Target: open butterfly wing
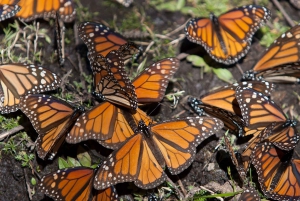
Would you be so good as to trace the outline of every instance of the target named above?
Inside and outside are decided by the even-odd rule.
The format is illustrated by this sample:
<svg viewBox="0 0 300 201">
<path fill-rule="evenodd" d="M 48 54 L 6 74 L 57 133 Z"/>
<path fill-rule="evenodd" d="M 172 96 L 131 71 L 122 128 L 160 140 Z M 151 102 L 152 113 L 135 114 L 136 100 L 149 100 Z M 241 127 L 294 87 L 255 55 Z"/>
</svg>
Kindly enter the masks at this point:
<svg viewBox="0 0 300 201">
<path fill-rule="evenodd" d="M 74 110 L 72 106 L 66 102 L 51 96 L 45 95 L 36 94 L 32 95 L 28 95 L 21 99 L 22 103 L 20 108 L 22 111 L 29 119 L 39 136 L 36 141 L 37 147 L 37 152 L 40 158 L 44 159 L 49 153 L 55 154 L 60 146 L 63 142 L 67 133 L 71 128 L 80 114 L 81 114 L 81 109 L 76 109 Z"/>
<path fill-rule="evenodd" d="M 267 197 L 277 200 L 298 200 L 300 197 L 300 160 L 291 158 L 293 152 L 287 152 L 279 149 L 274 146 L 271 143 L 267 142 L 259 144 L 255 149 L 252 160 L 252 163 L 256 169 L 258 176 L 259 182 L 262 190 Z"/>
<path fill-rule="evenodd" d="M 104 189 L 112 185 L 119 183 L 134 181 L 137 186 L 144 189 L 154 188 L 160 184 L 166 179 L 166 175 L 164 171 L 156 159 L 148 145 L 145 141 L 144 136 L 140 133 L 138 133 L 132 137 L 124 143 L 123 143 L 119 149 L 114 151 L 103 163 L 99 168 L 96 174 L 94 182 L 94 189 Z"/>
<path fill-rule="evenodd" d="M 171 174 L 177 174 L 181 172 L 185 169 L 191 164 L 194 159 L 196 152 L 196 148 L 199 144 L 222 128 L 223 128 L 223 122 L 215 118 L 205 117 L 192 117 L 190 118 L 166 121 L 161 123 L 155 124 L 151 126 L 151 131 L 153 134 L 153 139 L 163 156 L 167 166 Z"/>
<path fill-rule="evenodd" d="M 48 174 L 43 177 L 39 186 L 40 191 L 44 193 L 48 196 L 56 200 L 60 200 L 71 201 L 73 200 L 88 201 L 91 193 L 92 188 L 92 184 L 94 173 L 94 169 L 85 167 L 76 167 L 74 168 L 69 168 L 56 171 L 58 172 Z"/>
<path fill-rule="evenodd" d="M 289 64 L 293 63 L 298 62 L 300 61 L 300 44 L 299 46 L 300 40 L 300 25 L 296 25 L 285 33 L 275 40 L 273 44 L 271 45 L 260 59 L 253 68 L 253 71 L 262 71 L 271 69 L 274 67 L 285 64 Z"/>
<path fill-rule="evenodd" d="M 128 111 L 120 110 L 119 111 L 117 119 L 118 119 L 118 123 L 116 124 L 115 131 L 110 139 L 104 140 L 105 141 L 98 140 L 98 142 L 102 145 L 107 148 L 113 149 L 113 150 L 117 149 L 121 146 L 123 142 L 130 138 L 134 133 L 135 128 L 136 130 L 136 125 L 142 120 L 144 121 L 147 126 L 151 123 L 157 123 L 151 119 L 146 113 L 139 109 L 137 109 L 137 111 L 133 114 L 129 114 L 129 112 Z M 127 116 L 130 115 L 130 117 Z"/>
<path fill-rule="evenodd" d="M 150 66 L 143 70 L 143 72 L 134 79 L 132 83 L 134 85 L 138 103 L 160 102 L 163 98 L 170 79 L 179 67 L 179 60 L 175 58 L 166 58 L 154 63 Z"/>
<path fill-rule="evenodd" d="M 274 122 L 285 123 L 287 120 L 281 108 L 278 106 L 271 100 L 266 96 L 261 93 L 249 88 L 245 87 L 244 88 L 238 87 L 236 90 L 236 97 L 238 102 L 241 109 L 242 115 L 245 121 L 247 126 L 251 129 L 255 129 L 259 127 L 265 127 Z"/>
<path fill-rule="evenodd" d="M 114 135 L 120 136 L 119 135 L 123 136 L 124 134 L 121 132 L 127 133 L 131 129 L 126 121 L 120 108 L 119 108 L 112 104 L 108 102 L 104 102 L 96 106 L 90 110 L 84 113 L 80 116 L 70 132 L 66 138 L 67 143 L 79 143 L 79 142 L 91 139 L 98 140 L 102 141 L 111 139 Z"/>
<path fill-rule="evenodd" d="M 1 113 L 7 113 L 16 111 L 20 102 L 20 97 L 32 93 L 39 93 L 56 89 L 59 85 L 61 81 L 55 74 L 43 68 L 34 65 L 16 64 L 4 64 L 0 66 L 0 98 L 1 96 L 0 107 Z"/>
</svg>

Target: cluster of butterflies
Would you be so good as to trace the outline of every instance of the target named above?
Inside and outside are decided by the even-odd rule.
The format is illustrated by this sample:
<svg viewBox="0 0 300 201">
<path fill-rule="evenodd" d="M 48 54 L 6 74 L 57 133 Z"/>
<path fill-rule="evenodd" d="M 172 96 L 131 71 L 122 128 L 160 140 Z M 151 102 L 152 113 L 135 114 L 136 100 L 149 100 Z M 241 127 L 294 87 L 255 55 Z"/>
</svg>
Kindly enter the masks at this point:
<svg viewBox="0 0 300 201">
<path fill-rule="evenodd" d="M 203 141 L 223 128 L 223 123 L 216 118 L 208 117 L 190 117 L 159 122 L 155 122 L 137 106 L 161 101 L 164 96 L 169 80 L 179 67 L 179 60 L 175 58 L 166 58 L 154 63 L 142 71 L 134 80 L 130 80 L 125 69 L 125 61 L 140 51 L 134 43 L 127 42 L 124 37 L 100 23 L 92 22 L 83 22 L 78 27 L 79 35 L 88 47 L 88 57 L 93 74 L 93 94 L 98 104 L 86 112 L 82 106 L 76 107 L 65 101 L 42 93 L 58 88 L 61 82 L 60 78 L 53 73 L 39 66 L 20 64 L 6 64 L 0 66 L 1 94 L 1 113 L 10 113 L 19 109 L 27 116 L 38 135 L 36 146 L 38 156 L 42 159 L 53 159 L 61 146 L 65 141 L 73 144 L 88 140 L 95 140 L 103 146 L 114 150 L 96 170 L 85 167 L 79 167 L 61 170 L 42 177 L 39 187 L 43 193 L 57 200 L 88 200 L 91 195 L 96 200 L 104 200 L 104 196 L 109 200 L 117 199 L 117 195 L 113 185 L 125 182 L 133 182 L 139 187 L 145 189 L 153 188 L 164 182 L 168 178 L 164 170 L 167 165 L 170 174 L 178 174 L 187 168 L 193 161 L 196 153 L 196 147 Z"/>
<path fill-rule="evenodd" d="M 256 168 L 261 189 L 266 197 L 278 200 L 300 200 L 300 159 L 293 158 L 294 149 L 299 141 L 299 135 L 296 126 L 297 122 L 287 118 L 280 106 L 273 102 L 270 97 L 276 83 L 294 84 L 300 82 L 300 23 L 277 38 L 261 57 L 251 70 L 244 73 L 241 82 L 218 88 L 204 95 L 200 99 L 189 97 L 188 102 L 195 112 L 201 116 L 205 115 L 217 117 L 223 121 L 226 128 L 240 137 L 253 136 L 242 153 L 235 154 L 231 151 L 229 152 L 242 180 L 246 180 L 245 176 L 251 164 Z M 202 45 L 216 61 L 226 64 L 232 64 L 236 62 L 247 53 L 254 33 L 270 16 L 270 11 L 264 7 L 250 5 L 231 10 L 217 18 L 212 13 L 210 18 L 199 18 L 193 19 L 187 23 L 185 31 L 188 39 Z M 257 192 L 248 184 L 239 200 L 260 200 Z M 228 149 L 232 150 L 230 143 L 226 142 Z"/>
<path fill-rule="evenodd" d="M 274 88 L 273 82 L 288 83 L 298 83 L 300 78 L 299 56 L 300 25 L 296 25 L 277 39 L 268 49 L 251 71 L 246 72 L 243 76 L 244 81 L 217 89 L 204 96 L 199 100 L 190 96 L 189 103 L 200 116 L 156 122 L 137 106 L 162 101 L 169 81 L 179 67 L 179 61 L 175 58 L 166 58 L 150 65 L 131 82 L 125 70 L 125 62 L 141 51 L 134 43 L 129 42 L 122 36 L 102 24 L 93 22 L 83 22 L 78 27 L 79 35 L 88 48 L 88 57 L 93 74 L 93 94 L 98 104 L 86 112 L 82 106 L 76 107 L 63 100 L 40 93 L 57 89 L 62 81 L 57 75 L 39 66 L 22 64 L 5 64 L 0 66 L 0 98 L 0 112 L 4 114 L 20 109 L 28 118 L 39 135 L 36 141 L 37 155 L 43 159 L 52 159 L 65 141 L 73 144 L 88 140 L 95 140 L 104 147 L 114 150 L 97 168 L 79 167 L 60 170 L 43 177 L 39 186 L 42 192 L 56 200 L 87 200 L 92 196 L 94 200 L 117 200 L 117 193 L 113 186 L 119 183 L 132 182 L 139 187 L 145 189 L 153 188 L 164 182 L 167 176 L 164 170 L 167 165 L 170 174 L 179 174 L 191 164 L 196 154 L 196 147 L 203 141 L 224 127 L 241 137 L 253 135 L 245 151 L 236 157 L 232 152 L 232 158 L 243 179 L 251 163 L 256 169 L 261 187 L 266 196 L 279 200 L 300 200 L 300 163 L 298 159 L 293 158 L 293 151 L 299 140 L 296 122 L 287 118 L 280 107 L 269 98 Z M 264 7 L 251 5 L 234 9 L 216 18 L 212 13 L 210 18 L 199 18 L 191 20 L 186 27 L 187 38 L 203 46 L 216 61 L 226 64 L 235 63 L 248 52 L 254 32 L 270 18 L 270 11 Z M 63 21 L 68 22 L 73 20 L 75 12 L 72 0 L 33 1 L 20 0 L 17 4 L 14 0 L 0 1 L 3 6 L 0 18 L 5 19 L 14 15 L 25 20 L 30 20 L 40 17 L 55 17 L 58 10 Z M 249 185 L 239 200 L 260 200 L 254 189 Z"/>
</svg>

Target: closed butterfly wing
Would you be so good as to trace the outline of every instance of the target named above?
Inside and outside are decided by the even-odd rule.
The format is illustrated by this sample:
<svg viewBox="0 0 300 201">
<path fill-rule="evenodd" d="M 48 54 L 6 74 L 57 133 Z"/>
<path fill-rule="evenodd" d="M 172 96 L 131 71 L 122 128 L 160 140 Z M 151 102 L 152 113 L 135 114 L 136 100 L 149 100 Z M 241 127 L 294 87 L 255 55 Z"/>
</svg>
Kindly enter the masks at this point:
<svg viewBox="0 0 300 201">
<path fill-rule="evenodd" d="M 92 62 L 93 75 L 94 81 L 94 90 L 93 94 L 98 98 L 102 100 L 106 100 L 124 107 L 130 108 L 136 111 L 137 105 L 137 99 L 134 87 L 131 82 L 125 70 L 123 59 L 120 52 L 116 51 L 111 51 L 106 58 L 100 55 L 95 58 Z"/>
<path fill-rule="evenodd" d="M 94 190 L 93 193 L 93 197 L 92 201 L 119 201 L 117 192 L 116 191 L 114 187 L 112 186 L 108 188 L 103 190 Z"/>
<path fill-rule="evenodd" d="M 248 52 L 251 43 L 252 37 L 258 28 L 270 18 L 271 14 L 267 8 L 254 5 L 249 5 L 233 9 L 217 17 L 211 14 L 210 19 L 206 18 L 196 18 L 189 21 L 186 26 L 185 31 L 187 38 L 192 42 L 202 45 L 210 55 L 214 59 L 218 62 L 229 65 L 235 63 Z"/>
<path fill-rule="evenodd" d="M 271 83 L 263 81 L 252 81 L 250 82 L 239 82 L 229 85 L 221 87 L 217 89 L 213 90 L 206 94 L 201 97 L 201 103 L 205 105 L 208 105 L 221 108 L 222 109 L 226 110 L 234 114 L 241 116 L 240 108 L 235 96 L 237 87 L 246 87 L 251 88 L 260 92 L 261 92 L 266 95 L 269 96 L 274 89 L 274 85 Z"/>
<path fill-rule="evenodd" d="M 246 72 L 243 76 L 243 80 L 263 79 L 274 82 L 279 82 L 290 83 L 299 82 L 300 74 L 300 69 L 299 65 L 300 59 L 300 25 L 296 25 L 276 39 L 270 47 L 269 47 L 256 64 L 251 71 Z"/>
<path fill-rule="evenodd" d="M 92 185 L 94 173 L 94 169 L 85 167 L 76 167 L 74 168 L 70 168 L 58 170 L 57 172 L 46 175 L 42 178 L 39 187 L 40 191 L 44 193 L 48 196 L 56 200 L 73 201 L 88 201 L 90 197 L 92 189 Z"/>
<path fill-rule="evenodd" d="M 191 96 L 189 97 L 188 98 L 188 103 L 193 110 L 200 116 L 208 115 L 209 116 L 216 117 L 223 121 L 224 125 L 225 128 L 230 130 L 230 131 L 235 133 L 239 135 L 239 136 L 243 136 L 244 132 L 243 127 L 246 125 L 241 117 L 221 108 L 207 105 L 206 104 L 202 104 L 201 100 L 199 100 L 196 98 Z"/>
<path fill-rule="evenodd" d="M 104 25 L 100 23 L 94 22 L 84 22 L 78 25 L 78 29 L 80 38 L 84 41 L 88 48 L 89 54 L 89 60 L 92 61 L 96 56 L 101 55 L 105 57 L 109 52 L 113 50 L 117 50 L 121 49 L 122 52 L 125 58 L 132 56 L 131 54 L 139 53 L 139 49 L 134 43 L 130 43 L 126 46 L 127 40 L 123 36 Z"/>
<path fill-rule="evenodd" d="M 293 152 L 291 151 L 287 152 L 279 149 L 274 146 L 269 142 L 265 142 L 260 144 L 255 148 L 252 160 L 252 163 L 256 169 L 258 175 L 258 179 L 262 190 L 267 197 L 277 200 L 299 200 L 300 196 L 300 159 L 293 159 L 292 156 Z"/>
<path fill-rule="evenodd" d="M 20 11 L 21 7 L 17 5 L 0 4 L 0 21 L 2 21 L 12 17 L 16 15 L 16 13 Z"/>
<path fill-rule="evenodd" d="M 287 119 L 281 108 L 266 96 L 261 93 L 247 87 L 241 88 L 240 87 L 236 89 L 236 97 L 240 107 L 242 114 L 247 126 L 251 129 L 255 129 L 259 127 L 265 128 L 270 124 L 275 122 L 282 123 L 286 123 Z"/>
<path fill-rule="evenodd" d="M 21 9 L 16 15 L 16 16 L 25 21 L 30 21 L 37 18 L 48 18 L 50 17 L 55 18 L 56 12 L 58 11 L 63 21 L 68 22 L 73 21 L 73 20 L 75 16 L 75 10 L 73 0 L 19 0 L 21 1 L 15 0 L 1 0 L 0 5 L 6 4 L 10 4 L 13 5 L 18 4 L 21 8 Z"/>
<path fill-rule="evenodd" d="M 143 70 L 143 72 L 134 79 L 132 83 L 134 85 L 138 103 L 143 103 L 160 102 L 163 98 L 170 79 L 179 67 L 179 60 L 175 58 L 166 58 L 154 63 L 150 66 Z"/>
<path fill-rule="evenodd" d="M 21 97 L 27 94 L 41 93 L 47 91 L 57 89 L 61 81 L 55 74 L 41 67 L 33 65 L 17 64 L 4 64 L 0 66 L 0 99 L 1 97 L 0 105 L 0 109 L 1 113 L 8 113 L 16 111 L 18 109 Z"/>
<path fill-rule="evenodd" d="M 76 120 L 82 112 L 82 108 L 78 108 L 74 109 L 71 105 L 66 102 L 56 98 L 46 95 L 35 94 L 33 95 L 28 95 L 21 99 L 22 103 L 20 108 L 22 111 L 29 119 L 36 131 L 39 135 L 36 141 L 37 151 L 39 157 L 43 159 L 50 154 L 49 160 L 53 158 L 61 144 L 63 143 L 68 132 L 73 126 L 75 124 Z"/>
<path fill-rule="evenodd" d="M 140 121 L 136 130 L 137 133 L 122 144 L 119 149 L 114 151 L 97 171 L 94 183 L 94 187 L 97 189 L 104 189 L 114 184 L 133 181 L 139 187 L 145 189 L 153 188 L 165 181 L 166 177 L 163 169 L 166 164 L 172 174 L 177 174 L 187 168 L 194 159 L 196 151 L 196 146 L 204 140 L 223 127 L 222 121 L 212 118 L 205 117 L 203 118 L 189 118 L 170 121 L 155 124 L 151 126 L 147 126 L 143 121 Z"/>
</svg>

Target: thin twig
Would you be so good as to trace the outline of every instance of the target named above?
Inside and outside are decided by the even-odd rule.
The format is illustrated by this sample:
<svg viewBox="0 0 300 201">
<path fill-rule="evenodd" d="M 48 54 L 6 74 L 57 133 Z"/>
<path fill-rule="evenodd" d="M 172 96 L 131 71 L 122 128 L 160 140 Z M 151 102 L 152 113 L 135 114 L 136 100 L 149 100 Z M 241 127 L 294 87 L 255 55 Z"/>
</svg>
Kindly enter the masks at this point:
<svg viewBox="0 0 300 201">
<path fill-rule="evenodd" d="M 16 127 L 7 131 L 1 133 L 0 136 L 0 141 L 1 141 L 5 138 L 20 131 L 24 129 L 25 128 L 21 125 L 20 125 Z"/>
<path fill-rule="evenodd" d="M 184 187 L 182 183 L 182 182 L 178 176 L 177 174 L 178 182 L 178 184 L 182 191 L 184 195 L 185 198 L 187 196 L 187 192 Z"/>
<path fill-rule="evenodd" d="M 175 183 L 168 177 L 167 176 L 167 180 L 170 184 L 171 182 L 171 184 L 174 188 L 178 194 L 179 195 L 179 199 L 181 200 L 185 197 L 183 195 L 176 185 L 177 184 L 173 184 Z"/>
<path fill-rule="evenodd" d="M 82 75 L 83 71 L 84 73 L 81 61 L 80 55 L 77 51 L 76 54 L 77 57 L 79 70 L 81 77 L 83 77 Z M 78 31 L 77 27 L 78 27 L 77 23 L 74 23 L 74 28 L 73 26 L 75 38 L 75 44 L 78 45 L 79 43 Z M 84 78 L 83 81 L 81 78 L 81 82 L 83 89 L 87 91 L 87 87 L 86 86 Z"/>
<path fill-rule="evenodd" d="M 281 5 L 277 0 L 272 0 L 276 7 L 278 8 L 285 18 L 290 26 L 292 27 L 296 25 L 295 24 L 294 22 L 285 11 L 283 7 Z"/>
<path fill-rule="evenodd" d="M 25 177 L 25 181 L 27 189 L 28 195 L 30 200 L 32 200 L 32 189 L 30 187 L 29 180 L 26 170 L 26 168 L 23 168 L 24 175 Z"/>
</svg>

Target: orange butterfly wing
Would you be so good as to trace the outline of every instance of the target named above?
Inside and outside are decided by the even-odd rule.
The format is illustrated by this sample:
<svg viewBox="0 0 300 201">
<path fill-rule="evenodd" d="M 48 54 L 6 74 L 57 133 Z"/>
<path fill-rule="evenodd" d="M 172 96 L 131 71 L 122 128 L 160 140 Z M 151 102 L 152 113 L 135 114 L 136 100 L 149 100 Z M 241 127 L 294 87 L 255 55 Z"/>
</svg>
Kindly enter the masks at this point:
<svg viewBox="0 0 300 201">
<path fill-rule="evenodd" d="M 35 93 L 39 93 L 56 89 L 59 85 L 61 81 L 55 74 L 41 67 L 33 65 L 17 64 L 4 64 L 0 66 L 0 98 L 1 96 L 0 107 L 1 113 L 7 113 L 16 111 L 20 102 L 20 97 L 30 93 L 34 94 Z"/>
<path fill-rule="evenodd" d="M 70 168 L 59 170 L 57 172 L 46 175 L 42 178 L 39 187 L 40 191 L 52 198 L 58 200 L 58 199 L 68 201 L 77 200 L 84 201 L 88 201 L 91 193 L 92 188 L 92 184 L 94 173 L 94 169 L 85 167 L 76 167 L 74 168 Z"/>
<path fill-rule="evenodd" d="M 248 87 L 242 88 L 238 87 L 236 90 L 236 97 L 238 101 L 242 114 L 247 126 L 251 129 L 255 129 L 259 127 L 265 127 L 274 122 L 285 123 L 287 119 L 282 111 L 282 109 L 266 96 L 261 93 L 251 89 L 247 88 Z"/>
<path fill-rule="evenodd" d="M 171 174 L 178 174 L 188 167 L 194 159 L 196 152 L 196 148 L 199 144 L 222 128 L 223 128 L 223 122 L 215 118 L 205 117 L 195 117 L 193 118 L 188 118 L 180 120 L 174 120 L 166 121 L 162 123 L 155 124 L 151 126 L 151 131 L 153 134 L 153 140 L 159 149 L 163 156 L 167 166 Z"/>
<path fill-rule="evenodd" d="M 270 143 L 265 142 L 259 145 L 255 148 L 252 160 L 252 163 L 256 169 L 258 176 L 259 182 L 262 190 L 267 197 L 277 200 L 298 200 L 300 197 L 300 183 L 299 179 L 300 175 L 300 159 L 291 159 L 292 152 L 286 152 L 279 149 L 275 147 Z"/>
<path fill-rule="evenodd" d="M 94 190 L 93 197 L 92 201 L 116 201 L 120 200 L 118 198 L 118 194 L 116 192 L 115 188 L 112 186 L 108 188 L 103 190 Z"/>
<path fill-rule="evenodd" d="M 104 57 L 112 50 L 120 50 L 124 55 L 129 57 L 139 52 L 139 48 L 133 43 L 128 43 L 126 39 L 121 35 L 117 33 L 108 27 L 100 23 L 94 22 L 84 22 L 78 25 L 78 29 L 80 38 L 82 39 L 87 46 L 89 52 L 88 57 L 91 62 L 96 56 L 101 55 Z"/>
<path fill-rule="evenodd" d="M 93 94 L 97 97 L 102 100 L 106 100 L 124 107 L 130 108 L 135 111 L 137 107 L 137 99 L 135 89 L 126 73 L 122 55 L 119 51 L 112 51 L 104 58 L 103 56 L 99 55 L 94 58 L 92 62 L 92 66 L 94 83 L 94 90 Z"/>
<path fill-rule="evenodd" d="M 63 21 L 68 22 L 73 21 L 75 14 L 76 10 L 75 12 L 74 4 L 72 0 L 22 0 L 18 1 L 14 0 L 1 0 L 0 5 L 5 4 L 18 4 L 21 8 L 21 10 L 15 15 L 25 21 L 30 21 L 34 19 L 42 17 L 43 18 L 48 18 L 50 17 L 55 18 L 56 16 L 56 12 L 58 11 Z"/>
<path fill-rule="evenodd" d="M 160 102 L 163 98 L 165 94 L 166 89 L 168 85 L 169 80 L 177 70 L 179 67 L 179 60 L 175 58 L 166 58 L 164 59 L 159 61 L 153 64 L 147 68 L 139 75 L 132 82 L 135 88 L 135 91 L 137 96 L 137 100 L 140 104 L 141 103 Z"/>
<path fill-rule="evenodd" d="M 20 108 L 22 111 L 29 119 L 36 131 L 39 135 L 36 141 L 37 148 L 37 152 L 40 158 L 44 159 L 50 152 L 52 154 L 50 160 L 55 155 L 58 149 L 63 142 L 68 131 L 71 129 L 79 115 L 80 115 L 82 111 L 81 107 L 74 110 L 72 106 L 65 102 L 56 98 L 46 95 L 35 94 L 33 95 L 29 95 L 22 98 L 22 105 Z"/>
<path fill-rule="evenodd" d="M 123 142 L 130 138 L 134 133 L 134 128 L 136 127 L 132 126 L 133 121 L 136 126 L 142 119 L 148 126 L 151 123 L 157 123 L 151 119 L 147 114 L 138 108 L 136 112 L 133 114 L 129 114 L 128 111 L 120 110 L 119 116 L 120 120 L 118 121 L 118 125 L 116 125 L 115 131 L 110 139 L 109 139 L 102 141 L 98 140 L 98 142 L 102 145 L 107 148 L 113 149 L 113 150 L 117 149 L 121 146 Z"/>
<path fill-rule="evenodd" d="M 299 46 L 300 40 L 300 25 L 296 25 L 285 33 L 283 34 L 277 39 L 274 42 L 267 50 L 253 68 L 254 71 L 261 71 L 273 68 L 280 65 L 293 63 L 298 62 L 300 61 L 300 44 Z"/>
<path fill-rule="evenodd" d="M 217 17 L 211 14 L 210 19 L 206 18 L 197 18 L 193 19 L 187 23 L 185 30 L 186 35 L 189 40 L 195 43 L 202 45 L 214 60 L 228 65 L 235 63 L 248 52 L 251 43 L 252 37 L 256 30 L 265 22 L 270 18 L 270 11 L 264 7 L 252 5 L 248 5 L 231 10 Z"/>
<path fill-rule="evenodd" d="M 137 186 L 144 189 L 154 188 L 167 179 L 163 169 L 166 164 L 172 174 L 177 174 L 185 169 L 190 165 L 194 158 L 196 153 L 196 146 L 215 132 L 223 127 L 223 123 L 219 120 L 207 117 L 203 118 L 195 117 L 164 122 L 155 124 L 149 127 L 142 121 L 139 122 L 137 134 L 132 137 L 122 144 L 120 148 L 112 153 L 98 170 L 95 177 L 94 186 L 97 189 L 103 189 L 118 183 L 134 181 Z"/>
</svg>

